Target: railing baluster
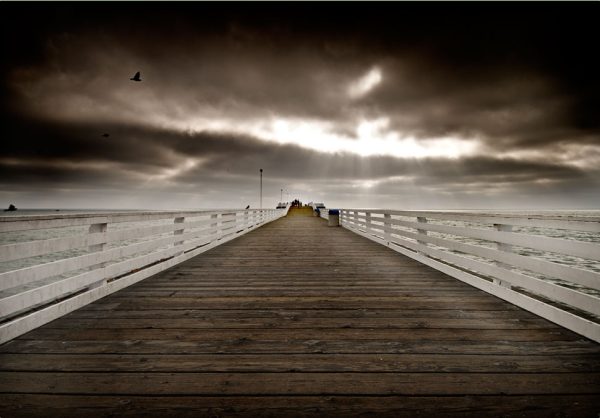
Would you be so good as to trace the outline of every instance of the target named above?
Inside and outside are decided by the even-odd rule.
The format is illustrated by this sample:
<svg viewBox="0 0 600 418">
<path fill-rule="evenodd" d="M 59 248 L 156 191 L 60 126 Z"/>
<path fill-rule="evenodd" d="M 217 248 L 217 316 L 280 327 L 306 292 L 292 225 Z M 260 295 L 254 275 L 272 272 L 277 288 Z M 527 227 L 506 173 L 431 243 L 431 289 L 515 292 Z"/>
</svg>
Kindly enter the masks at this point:
<svg viewBox="0 0 600 418">
<path fill-rule="evenodd" d="M 218 239 L 219 231 L 218 225 L 219 227 L 219 222 L 217 220 L 219 215 L 217 214 L 212 214 L 210 217 L 210 218 L 215 220 L 216 221 L 215 222 L 210 224 L 210 235 L 214 235 L 216 236 L 215 240 Z"/>
<path fill-rule="evenodd" d="M 426 223 L 428 222 L 426 217 L 417 217 L 417 222 L 420 223 Z M 420 235 L 428 235 L 428 231 L 423 229 L 417 229 L 417 233 Z M 417 239 L 417 243 L 422 245 L 427 246 L 427 242 L 423 241 Z M 418 253 L 422 254 L 424 253 L 420 252 Z"/>
<path fill-rule="evenodd" d="M 107 229 L 108 223 L 97 223 L 89 226 L 88 233 L 91 234 L 102 233 L 106 233 Z M 88 251 L 91 253 L 104 251 L 106 245 L 106 241 L 101 243 L 96 244 L 88 246 Z M 101 262 L 101 263 L 90 266 L 89 269 L 92 270 L 104 268 L 108 263 L 106 262 Z M 88 287 L 92 288 L 99 287 L 106 283 L 107 278 L 103 277 L 104 278 Z"/>
<path fill-rule="evenodd" d="M 367 211 L 365 213 L 365 232 L 373 234 L 372 229 L 371 231 L 372 227 L 371 212 Z"/>
<path fill-rule="evenodd" d="M 183 224 L 185 220 L 185 217 L 175 217 L 174 219 L 174 223 L 177 224 Z M 181 229 L 174 230 L 173 235 L 177 236 L 178 235 L 183 235 L 185 229 L 183 225 Z M 184 241 L 178 241 L 173 244 L 174 246 L 178 246 L 183 245 Z M 174 255 L 175 257 L 180 255 L 184 253 L 182 251 L 175 254 Z"/>
<path fill-rule="evenodd" d="M 391 229 L 392 227 L 391 222 L 390 224 L 391 216 L 389 213 L 384 213 L 384 218 L 383 222 L 384 230 L 384 238 L 388 246 L 390 245 L 392 239 L 391 234 L 391 232 L 387 228 Z"/>
<path fill-rule="evenodd" d="M 500 242 L 496 242 L 497 250 L 510 253 L 512 250 L 513 245 Z M 512 232 L 512 225 L 502 224 L 493 224 L 494 228 L 498 231 L 503 232 Z M 510 283 L 498 278 L 493 278 L 493 283 L 500 286 L 511 289 Z M 510 265 L 502 262 L 496 261 L 495 263 L 500 267 L 510 270 Z"/>
</svg>

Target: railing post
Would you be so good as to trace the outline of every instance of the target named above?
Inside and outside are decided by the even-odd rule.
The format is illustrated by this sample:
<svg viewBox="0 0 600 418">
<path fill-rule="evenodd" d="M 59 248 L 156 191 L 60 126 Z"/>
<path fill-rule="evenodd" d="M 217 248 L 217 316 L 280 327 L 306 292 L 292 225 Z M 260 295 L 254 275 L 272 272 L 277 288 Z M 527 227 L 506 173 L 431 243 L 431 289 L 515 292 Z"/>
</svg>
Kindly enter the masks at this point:
<svg viewBox="0 0 600 418">
<path fill-rule="evenodd" d="M 420 223 L 427 223 L 427 218 L 425 217 L 417 217 L 417 222 Z M 421 229 L 417 229 L 418 234 L 421 235 L 427 235 L 427 230 Z M 417 239 L 417 243 L 422 245 L 427 246 L 427 242 L 423 241 Z M 419 253 L 424 254 L 424 253 L 419 251 Z"/>
<path fill-rule="evenodd" d="M 242 218 L 242 213 L 240 212 L 234 212 L 233 215 L 233 220 L 235 227 L 233 228 L 233 232 L 237 234 L 243 231 L 244 229 L 244 219 L 241 219 L 241 222 L 237 222 Z"/>
<path fill-rule="evenodd" d="M 496 242 L 497 250 L 505 252 L 512 252 L 512 245 L 499 242 Z M 512 232 L 512 225 L 500 224 L 494 224 L 494 228 L 498 231 L 505 232 Z M 494 278 L 493 283 L 502 287 L 511 289 L 511 285 L 507 282 L 500 279 Z M 502 262 L 496 261 L 496 265 L 506 269 L 510 269 L 510 266 Z"/>
<path fill-rule="evenodd" d="M 384 216 L 383 226 L 384 228 L 384 240 L 386 241 L 388 246 L 390 245 L 391 241 L 391 232 L 388 230 L 392 228 L 391 221 L 391 215 L 386 213 Z"/>
<path fill-rule="evenodd" d="M 372 226 L 371 213 L 371 212 L 366 211 L 365 214 L 365 231 L 366 233 L 370 233 L 370 230 Z"/>
<path fill-rule="evenodd" d="M 107 223 L 97 223 L 99 224 L 94 224 L 90 225 L 88 233 L 92 234 L 97 233 L 103 233 L 107 231 Z M 107 242 L 103 242 L 98 244 L 90 245 L 88 248 L 90 252 L 92 252 L 103 251 L 105 247 L 106 243 Z"/>
<path fill-rule="evenodd" d="M 215 239 L 218 239 L 218 222 L 215 222 L 210 224 L 210 230 L 213 230 L 211 231 L 209 236 L 212 235 L 217 235 Z M 215 220 L 216 221 L 219 215 L 217 214 L 213 214 L 209 216 L 211 217 L 210 218 Z"/>
<path fill-rule="evenodd" d="M 358 220 L 358 213 L 355 209 L 355 211 L 353 211 L 353 218 L 354 228 L 359 229 Z"/>
<path fill-rule="evenodd" d="M 175 217 L 174 220 L 174 224 L 183 224 L 185 220 L 185 217 Z M 184 226 L 182 225 L 181 229 L 176 229 L 173 234 L 176 236 L 179 235 L 183 235 L 184 231 Z M 174 242 L 174 246 L 179 246 L 181 245 L 185 242 L 182 240 L 183 241 L 178 241 Z M 174 254 L 174 258 L 184 253 L 181 251 Z"/>
<path fill-rule="evenodd" d="M 90 234 L 101 233 L 105 233 L 107 230 L 107 223 L 99 223 L 95 224 L 90 224 L 88 232 Z M 102 252 L 105 248 L 106 242 L 95 244 L 88 247 L 89 252 Z M 90 288 L 95 288 L 103 285 L 106 283 L 107 277 L 103 277 L 103 279 L 97 282 L 90 286 Z M 103 268 L 107 265 L 107 262 L 103 262 L 98 264 L 90 266 L 90 270 L 93 270 Z"/>
<path fill-rule="evenodd" d="M 234 235 L 238 233 L 238 216 L 237 212 L 233 212 L 231 213 L 232 217 L 232 224 L 231 228 L 232 230 L 232 234 Z"/>
</svg>

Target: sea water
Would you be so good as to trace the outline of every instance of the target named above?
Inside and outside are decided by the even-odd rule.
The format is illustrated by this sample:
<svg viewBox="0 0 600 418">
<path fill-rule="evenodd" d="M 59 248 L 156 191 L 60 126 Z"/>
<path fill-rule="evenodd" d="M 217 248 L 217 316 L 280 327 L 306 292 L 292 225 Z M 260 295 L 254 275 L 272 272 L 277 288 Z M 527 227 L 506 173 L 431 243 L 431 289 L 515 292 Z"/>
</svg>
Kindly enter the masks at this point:
<svg viewBox="0 0 600 418">
<path fill-rule="evenodd" d="M 80 236 L 88 233 L 89 225 L 19 231 L 15 231 L 0 233 L 0 245 L 28 242 L 72 236 Z M 0 262 L 0 273 L 6 272 L 82 255 L 89 253 L 87 246 L 43 255 L 4 262 Z M 101 210 L 97 209 L 81 210 L 56 210 L 52 209 L 20 210 L 0 213 L 1 217 L 18 217 L 40 215 L 52 215 L 73 214 L 96 215 L 122 213 L 133 214 L 137 212 L 153 212 L 148 210 Z M 53 283 L 91 270 L 94 267 L 88 267 L 49 277 L 13 288 L 0 291 L 0 297 L 6 297 L 26 290 Z M 110 223 L 107 231 L 133 230 L 145 227 L 173 224 L 173 218 L 155 220 Z M 160 234 L 156 234 L 144 237 L 123 240 L 106 244 L 104 248 L 109 249 L 125 246 L 150 240 L 154 240 L 173 235 L 172 231 Z M 111 260 L 111 264 L 169 248 L 172 244 L 167 244 L 162 246 L 128 256 Z M 193 217 L 187 218 L 193 222 Z M 185 232 L 193 232 L 193 229 Z"/>
<path fill-rule="evenodd" d="M 7 232 L 0 234 L 0 245 L 86 234 L 90 226 L 76 226 L 64 228 L 55 228 L 40 230 Z M 512 246 L 512 252 L 586 270 L 600 273 L 600 262 L 562 254 L 516 246 Z M 600 233 L 544 228 L 514 226 L 512 232 L 585 242 L 600 243 Z M 0 263 L 0 273 L 65 258 L 79 256 L 88 252 L 87 248 L 80 248 L 57 253 Z M 600 210 L 550 211 L 458 211 L 454 210 L 450 212 L 475 213 L 485 215 L 535 215 L 588 218 L 598 220 L 600 216 Z M 114 213 L 118 211 L 93 209 L 85 210 L 73 210 L 37 209 L 35 210 L 20 210 L 13 212 L 0 212 L 1 217 L 64 214 L 93 214 Z M 429 235 L 468 244 L 492 248 L 497 248 L 494 242 L 429 231 Z M 173 219 L 163 219 L 154 221 L 136 222 L 126 222 L 109 224 L 108 228 L 112 231 L 173 223 Z M 511 268 L 511 270 L 580 290 L 580 291 L 600 296 L 600 292 L 560 280 L 560 278 L 550 278 L 534 272 Z M 427 219 L 431 223 L 444 225 L 485 229 L 493 229 L 492 225 L 474 222 Z M 172 232 L 107 244 L 106 249 L 122 246 L 170 235 Z M 459 255 L 485 262 L 491 262 L 480 257 L 454 251 Z M 76 272 L 71 272 L 51 279 L 56 280 L 83 272 L 84 269 Z M 414 221 L 414 217 L 398 217 L 403 220 Z M 136 210 L 119 210 L 118 212 L 136 212 Z M 414 232 L 413 230 L 401 227 L 396 228 Z M 148 210 L 137 210 L 142 213 Z M 131 257 L 143 255 L 139 254 Z"/>
</svg>

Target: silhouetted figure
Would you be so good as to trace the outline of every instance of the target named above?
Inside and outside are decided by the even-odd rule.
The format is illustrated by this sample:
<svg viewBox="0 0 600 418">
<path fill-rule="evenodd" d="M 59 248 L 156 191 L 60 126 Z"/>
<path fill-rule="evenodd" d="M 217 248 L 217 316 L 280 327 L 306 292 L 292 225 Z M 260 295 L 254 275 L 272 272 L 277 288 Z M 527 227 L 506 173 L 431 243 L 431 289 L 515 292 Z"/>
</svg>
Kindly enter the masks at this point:
<svg viewBox="0 0 600 418">
<path fill-rule="evenodd" d="M 131 78 L 130 79 L 130 80 L 138 82 L 141 82 L 142 81 L 140 77 L 140 73 L 139 71 Z"/>
<path fill-rule="evenodd" d="M 8 208 L 8 209 L 3 210 L 6 212 L 11 211 L 15 211 L 18 209 L 12 204 L 10 204 Z"/>
<path fill-rule="evenodd" d="M 110 135 L 108 133 L 104 133 L 103 135 L 102 133 L 102 137 L 108 138 Z"/>
<path fill-rule="evenodd" d="M 246 209 L 245 207 L 246 210 L 250 208 L 250 205 L 247 205 Z"/>
</svg>

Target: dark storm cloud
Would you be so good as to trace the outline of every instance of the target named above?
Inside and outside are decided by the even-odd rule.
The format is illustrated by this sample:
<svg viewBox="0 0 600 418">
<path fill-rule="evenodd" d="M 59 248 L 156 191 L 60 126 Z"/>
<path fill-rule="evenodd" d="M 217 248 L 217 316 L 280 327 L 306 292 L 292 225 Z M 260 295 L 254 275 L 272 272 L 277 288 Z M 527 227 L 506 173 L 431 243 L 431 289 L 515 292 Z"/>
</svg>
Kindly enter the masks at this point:
<svg viewBox="0 0 600 418">
<path fill-rule="evenodd" d="M 118 148 L 97 141 L 83 151 L 77 148 L 77 133 L 98 132 L 100 127 L 81 126 L 68 136 L 62 136 L 72 125 L 60 127 L 53 123 L 45 126 L 42 133 L 52 136 L 54 145 L 72 149 L 57 156 L 52 148 L 44 147 L 45 137 L 40 135 L 37 141 L 22 141 L 18 147 L 8 147 L 5 158 L 0 161 L 0 185 L 7 191 L 37 190 L 44 196 L 44 187 L 59 190 L 85 191 L 94 188 L 117 191 L 131 190 L 133 195 L 144 196 L 148 193 L 162 193 L 197 195 L 238 206 L 244 202 L 254 202 L 258 166 L 265 169 L 265 190 L 271 190 L 271 197 L 277 199 L 275 191 L 304 183 L 305 193 L 325 194 L 322 200 L 352 203 L 358 201 L 371 202 L 374 196 L 400 196 L 405 205 L 418 201 L 422 205 L 433 204 L 425 199 L 426 195 L 448 196 L 480 199 L 484 196 L 501 196 L 510 190 L 526 195 L 539 188 L 540 181 L 547 192 L 558 195 L 570 189 L 589 190 L 598 187 L 598 174 L 559 164 L 478 157 L 462 159 L 403 159 L 383 156 L 361 157 L 348 153 L 326 154 L 296 146 L 269 143 L 253 137 L 217 132 L 184 133 L 172 130 L 161 130 L 140 126 L 109 126 Z M 164 170 L 190 158 L 201 162 L 197 165 L 163 179 Z M 135 150 L 140 146 L 138 138 L 145 138 L 143 146 L 157 151 L 136 154 Z"/>
<path fill-rule="evenodd" d="M 200 160 L 198 167 L 173 176 L 172 182 L 193 184 L 209 177 L 214 181 L 221 177 L 233 180 L 254 175 L 258 167 L 264 168 L 272 176 L 283 180 L 327 178 L 333 180 L 384 180 L 389 177 L 406 176 L 414 178 L 413 183 L 419 185 L 473 184 L 507 182 L 532 182 L 542 180 L 583 180 L 587 176 L 584 170 L 560 164 L 503 159 L 481 156 L 458 159 L 435 158 L 419 159 L 405 159 L 382 156 L 362 157 L 349 153 L 323 153 L 292 145 L 273 144 L 253 137 L 224 132 L 185 132 L 133 125 L 111 124 L 99 126 L 92 124 L 61 124 L 50 122 L 29 128 L 23 123 L 19 124 L 13 119 L 10 128 L 11 137 L 17 137 L 19 132 L 26 133 L 21 140 L 8 142 L 3 151 L 2 178 L 10 178 L 17 182 L 27 181 L 32 178 L 47 181 L 93 182 L 100 179 L 115 179 L 115 171 L 130 172 L 121 181 L 135 182 L 144 176 L 160 175 L 161 171 L 188 159 Z M 112 133 L 108 138 L 101 137 L 104 128 Z"/>
<path fill-rule="evenodd" d="M 134 71 L 141 66 L 152 85 L 152 95 L 163 100 L 159 112 L 176 119 L 202 104 L 241 117 L 251 112 L 331 119 L 353 119 L 358 111 L 393 114 L 397 127 L 420 136 L 470 134 L 496 138 L 508 136 L 511 144 L 528 145 L 514 136 L 542 138 L 589 137 L 590 130 L 597 138 L 598 83 L 596 75 L 600 70 L 589 50 L 595 36 L 586 11 L 565 6 L 547 6 L 543 14 L 531 6 L 472 6 L 459 9 L 447 6 L 345 5 L 343 19 L 326 19 L 340 11 L 328 4 L 320 10 L 305 5 L 283 6 L 179 6 L 180 10 L 162 5 L 151 6 L 135 18 L 127 11 L 116 14 L 108 7 L 97 6 L 89 11 L 63 6 L 70 14 L 59 19 L 67 30 L 48 30 L 43 54 L 37 55 L 44 64 L 30 73 L 12 72 L 17 89 L 30 81 L 60 72 L 63 82 L 78 89 L 70 98 L 76 106 L 87 100 L 108 106 L 131 106 L 116 99 L 110 86 L 124 69 Z M 378 63 L 384 70 L 384 82 L 365 100 L 351 105 L 340 102 L 340 87 Z M 57 104 L 52 98 L 66 87 L 50 78 L 37 106 Z M 33 43 L 39 52 L 39 40 Z"/>
<path fill-rule="evenodd" d="M 38 160 L 25 161 L 21 160 L 13 162 L 0 161 L 0 184 L 5 190 L 16 189 L 22 189 L 24 185 L 31 186 L 47 191 L 49 187 L 55 187 L 62 188 L 66 187 L 79 189 L 84 188 L 111 187 L 115 188 L 133 183 L 133 178 L 129 179 L 119 170 L 114 167 L 101 166 L 91 167 L 83 165 L 73 166 L 58 163 L 54 164 Z"/>
<path fill-rule="evenodd" d="M 394 127 L 424 139 L 440 136 L 474 137 L 482 140 L 491 148 L 501 150 L 528 148 L 550 147 L 559 142 L 586 142 L 600 144 L 600 129 L 578 126 L 573 116 L 578 106 L 577 98 L 564 91 L 554 79 L 539 73 L 533 73 L 531 67 L 520 72 L 500 72 L 492 69 L 483 76 L 471 77 L 455 73 L 434 63 L 414 62 L 407 64 L 394 59 L 382 67 L 386 78 L 374 91 L 361 101 L 374 113 L 391 113 Z"/>
<path fill-rule="evenodd" d="M 169 152 L 153 135 L 160 134 L 156 130 L 136 128 L 121 124 L 107 123 L 71 123 L 37 120 L 34 124 L 19 116 L 12 115 L 2 121 L 3 138 L 7 141 L 3 144 L 2 157 L 10 159 L 23 159 L 28 160 L 37 159 L 49 162 L 69 161 L 76 162 L 114 162 L 161 168 L 170 166 L 174 161 Z M 108 137 L 103 136 L 108 133 Z"/>
<path fill-rule="evenodd" d="M 327 86 L 348 81 L 365 69 L 368 57 L 361 57 L 351 48 L 342 52 L 336 47 L 321 42 L 318 37 L 303 39 L 290 28 L 272 22 L 265 27 L 246 26 L 236 20 L 261 21 L 261 12 L 244 6 L 238 6 L 249 13 L 230 11 L 228 7 L 211 5 L 204 7 L 180 5 L 181 13 L 169 12 L 167 7 L 150 5 L 150 11 L 124 16 L 106 16 L 106 7 L 100 15 L 112 23 L 107 31 L 104 18 L 100 23 L 93 16 L 93 10 L 88 13 L 80 10 L 75 14 L 85 16 L 84 23 L 64 22 L 70 30 L 49 32 L 40 49 L 40 40 L 35 40 L 37 55 L 29 57 L 27 62 L 36 61 L 41 65 L 7 68 L 9 84 L 17 93 L 17 100 L 24 89 L 34 97 L 34 103 L 27 101 L 24 106 L 45 112 L 67 102 L 76 107 L 94 102 L 104 107 L 93 111 L 103 114 L 109 106 L 131 107 L 116 97 L 113 90 L 131 87 L 122 73 L 143 69 L 142 74 L 151 85 L 150 95 L 161 99 L 160 112 L 176 119 L 201 105 L 220 110 L 224 108 L 233 116 L 242 117 L 249 112 L 291 114 L 295 116 L 332 117 L 338 112 L 337 103 L 328 99 Z M 42 89 L 30 91 L 31 84 L 44 80 Z M 196 14 L 186 17 L 187 8 L 192 8 Z"/>
<path fill-rule="evenodd" d="M 45 184 L 50 192 L 54 187 L 144 189 L 200 190 L 208 194 L 231 192 L 245 197 L 258 167 L 264 168 L 277 191 L 283 182 L 316 193 L 320 190 L 347 200 L 380 196 L 379 203 L 399 193 L 418 198 L 419 192 L 469 194 L 503 193 L 512 197 L 545 192 L 552 197 L 576 188 L 584 194 L 598 186 L 597 161 L 600 165 L 600 70 L 594 56 L 597 4 L 471 4 L 467 5 L 383 3 L 371 4 L 145 4 L 143 9 L 132 4 L 3 4 L 2 9 L 2 51 L 0 105 L 3 111 L 2 138 L 8 138 L 0 154 L 0 183 L 5 191 Z M 396 158 L 390 155 L 363 157 L 349 152 L 325 153 L 295 145 L 278 145 L 257 133 L 261 121 L 276 119 L 326 122 L 328 133 L 357 140 L 360 120 L 389 120 L 386 130 L 416 138 L 425 148 L 440 136 L 472 141 L 479 148 L 456 158 Z M 351 95 L 348 89 L 375 68 L 381 73 L 381 81 L 363 94 Z M 134 84 L 127 79 L 138 69 L 145 81 Z"/>
<path fill-rule="evenodd" d="M 480 123 L 477 130 L 485 135 L 488 123 L 492 131 L 499 130 L 502 109 L 518 114 L 525 105 L 544 113 L 547 107 L 553 112 L 543 119 L 555 120 L 557 101 L 560 115 L 578 129 L 598 128 L 597 67 L 592 53 L 594 35 L 591 15 L 596 6 L 546 6 L 542 14 L 538 7 L 475 5 L 467 7 L 380 4 L 374 5 L 345 5 L 343 18 L 331 19 L 341 11 L 339 6 L 276 5 L 249 6 L 151 5 L 134 13 L 125 6 L 116 14 L 110 6 L 96 6 L 90 10 L 74 7 L 50 8 L 58 22 L 60 30 L 48 28 L 46 38 L 30 40 L 34 54 L 25 62 L 42 61 L 41 72 L 57 70 L 96 100 L 109 92 L 98 75 L 118 76 L 116 71 L 142 67 L 153 84 L 154 94 L 187 110 L 200 102 L 218 107 L 232 103 L 256 107 L 267 112 L 328 118 L 353 110 L 339 104 L 334 84 L 343 85 L 375 64 L 384 64 L 385 79 L 370 104 L 378 109 L 405 112 L 422 133 L 468 131 L 471 123 Z M 464 117 L 475 110 L 470 123 Z"/>
</svg>

